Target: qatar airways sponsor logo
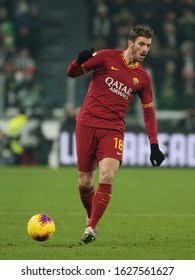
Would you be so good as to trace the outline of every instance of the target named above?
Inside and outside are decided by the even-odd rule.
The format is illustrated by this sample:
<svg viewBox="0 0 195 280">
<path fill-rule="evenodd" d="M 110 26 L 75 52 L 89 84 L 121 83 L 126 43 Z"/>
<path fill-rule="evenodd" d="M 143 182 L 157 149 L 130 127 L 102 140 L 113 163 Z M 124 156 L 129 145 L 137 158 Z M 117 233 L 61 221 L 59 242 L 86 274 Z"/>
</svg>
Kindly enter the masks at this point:
<svg viewBox="0 0 195 280">
<path fill-rule="evenodd" d="M 130 88 L 129 88 L 124 84 L 119 81 L 116 80 L 116 81 L 111 77 L 107 77 L 105 80 L 105 81 L 108 86 L 110 91 L 122 97 L 127 100 L 129 99 L 130 95 L 133 90 Z"/>
</svg>

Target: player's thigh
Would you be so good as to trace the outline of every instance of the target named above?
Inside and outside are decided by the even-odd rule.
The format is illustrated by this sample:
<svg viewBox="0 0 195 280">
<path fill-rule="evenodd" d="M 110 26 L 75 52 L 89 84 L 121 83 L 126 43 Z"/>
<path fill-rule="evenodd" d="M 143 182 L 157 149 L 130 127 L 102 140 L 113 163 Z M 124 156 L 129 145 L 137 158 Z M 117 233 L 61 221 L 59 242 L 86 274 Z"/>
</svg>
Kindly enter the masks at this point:
<svg viewBox="0 0 195 280">
<path fill-rule="evenodd" d="M 114 176 L 118 169 L 120 165 L 120 161 L 118 159 L 112 158 L 103 158 L 99 163 L 99 182 L 101 183 L 112 184 L 112 183 Z"/>
<path fill-rule="evenodd" d="M 93 128 L 81 125 L 77 123 L 76 128 L 76 141 L 77 161 L 77 166 L 79 171 L 82 172 L 90 172 L 95 170 L 97 162 L 96 157 L 97 142 L 95 138 L 95 128 Z"/>
<path fill-rule="evenodd" d="M 105 134 L 104 133 L 102 137 L 100 134 L 96 155 L 97 153 L 97 158 L 98 162 L 105 158 L 112 158 L 116 159 L 120 162 L 122 162 L 123 145 L 124 135 L 124 134 L 118 131 L 112 130 L 107 130 Z"/>
</svg>

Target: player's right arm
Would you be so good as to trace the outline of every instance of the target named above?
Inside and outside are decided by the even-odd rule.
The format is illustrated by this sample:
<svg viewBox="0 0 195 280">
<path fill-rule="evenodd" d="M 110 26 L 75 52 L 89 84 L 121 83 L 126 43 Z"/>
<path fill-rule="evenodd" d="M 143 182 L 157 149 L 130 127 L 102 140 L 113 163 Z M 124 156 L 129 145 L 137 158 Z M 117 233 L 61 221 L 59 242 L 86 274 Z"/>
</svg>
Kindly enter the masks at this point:
<svg viewBox="0 0 195 280">
<path fill-rule="evenodd" d="M 91 50 L 84 50 L 79 53 L 78 58 L 73 61 L 69 66 L 67 70 L 67 75 L 71 77 L 77 77 L 85 73 L 85 71 L 83 71 L 83 63 L 92 58 L 94 49 L 93 47 Z"/>
<path fill-rule="evenodd" d="M 74 78 L 80 76 L 84 74 L 84 73 L 81 67 L 78 63 L 76 59 L 74 60 L 70 63 L 70 64 L 67 69 L 67 73 L 66 71 L 67 76 Z"/>
<path fill-rule="evenodd" d="M 104 52 L 101 51 L 96 53 L 93 53 L 94 49 L 91 49 L 91 51 L 85 50 L 79 53 L 78 58 L 73 60 L 69 66 L 68 65 L 67 73 L 66 71 L 67 76 L 74 78 L 82 75 L 87 73 L 92 70 L 93 70 L 103 63 L 104 57 Z"/>
</svg>

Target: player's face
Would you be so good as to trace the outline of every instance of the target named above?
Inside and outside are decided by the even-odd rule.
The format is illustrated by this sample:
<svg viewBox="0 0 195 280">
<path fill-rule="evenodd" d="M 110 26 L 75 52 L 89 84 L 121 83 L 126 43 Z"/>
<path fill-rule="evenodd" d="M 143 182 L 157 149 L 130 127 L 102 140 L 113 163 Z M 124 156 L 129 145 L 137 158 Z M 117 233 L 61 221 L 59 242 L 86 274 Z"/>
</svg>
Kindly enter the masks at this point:
<svg viewBox="0 0 195 280">
<path fill-rule="evenodd" d="M 150 39 L 143 37 L 138 37 L 135 41 L 135 42 L 130 41 L 129 47 L 131 48 L 131 53 L 133 61 L 137 61 L 140 62 L 144 59 L 148 52 L 150 48 L 151 44 L 151 37 Z"/>
</svg>

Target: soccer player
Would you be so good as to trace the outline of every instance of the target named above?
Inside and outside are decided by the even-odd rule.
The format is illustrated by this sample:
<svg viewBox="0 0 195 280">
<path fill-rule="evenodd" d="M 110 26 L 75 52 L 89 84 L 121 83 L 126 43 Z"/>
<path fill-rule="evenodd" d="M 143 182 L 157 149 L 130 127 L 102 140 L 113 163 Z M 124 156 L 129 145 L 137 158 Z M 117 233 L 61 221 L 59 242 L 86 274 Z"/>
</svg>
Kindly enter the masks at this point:
<svg viewBox="0 0 195 280">
<path fill-rule="evenodd" d="M 88 91 L 86 97 L 76 120 L 76 143 L 78 163 L 77 162 L 78 174 L 78 180 L 80 197 L 87 214 L 87 224 L 81 241 L 87 244 L 96 240 L 96 226 L 103 215 L 110 201 L 112 193 L 112 184 L 114 176 L 118 169 L 122 160 L 123 144 L 125 125 L 125 115 L 129 105 L 135 96 L 140 97 L 146 131 L 149 139 L 151 150 L 150 159 L 153 166 L 160 166 L 164 159 L 164 154 L 160 151 L 157 136 L 157 127 L 154 109 L 150 77 L 141 64 L 148 52 L 151 46 L 153 31 L 147 26 L 137 25 L 130 30 L 128 41 L 128 48 L 124 51 L 107 49 L 94 52 L 94 49 L 81 51 L 77 59 L 72 61 L 67 70 L 67 76 L 74 78 L 87 73 L 93 70 L 93 76 L 89 84 Z M 99 185 L 96 192 L 94 188 L 94 179 L 97 163 L 99 167 Z"/>
</svg>

